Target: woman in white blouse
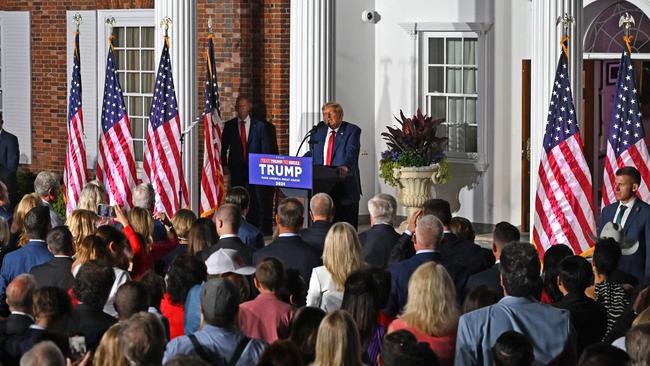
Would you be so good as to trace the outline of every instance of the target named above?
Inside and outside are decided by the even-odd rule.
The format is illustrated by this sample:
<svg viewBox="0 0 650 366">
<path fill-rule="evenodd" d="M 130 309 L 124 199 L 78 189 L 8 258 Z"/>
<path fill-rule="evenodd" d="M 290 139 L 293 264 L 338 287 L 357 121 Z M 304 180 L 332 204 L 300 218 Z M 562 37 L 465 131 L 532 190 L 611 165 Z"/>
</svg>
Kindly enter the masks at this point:
<svg viewBox="0 0 650 366">
<path fill-rule="evenodd" d="M 350 224 L 343 222 L 333 224 L 325 239 L 323 255 L 323 266 L 313 268 L 305 305 L 319 307 L 328 313 L 339 309 L 341 305 L 345 281 L 350 273 L 363 267 L 362 251 L 356 230 Z"/>
</svg>

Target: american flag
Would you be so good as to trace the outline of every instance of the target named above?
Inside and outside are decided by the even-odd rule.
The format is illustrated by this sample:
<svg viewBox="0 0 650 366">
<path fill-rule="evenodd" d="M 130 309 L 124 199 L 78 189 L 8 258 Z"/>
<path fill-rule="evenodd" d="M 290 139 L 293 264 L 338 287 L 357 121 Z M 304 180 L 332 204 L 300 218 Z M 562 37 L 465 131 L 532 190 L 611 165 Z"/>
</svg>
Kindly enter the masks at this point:
<svg viewBox="0 0 650 366">
<path fill-rule="evenodd" d="M 595 221 L 593 211 L 592 186 L 591 175 L 582 151 L 583 147 L 578 128 L 565 57 L 563 53 L 559 60 L 549 108 L 540 164 L 538 169 L 539 181 L 536 194 L 533 236 L 533 240 L 541 254 L 549 247 L 556 244 L 566 244 L 572 247 L 574 253 L 581 253 L 594 245 L 588 234 L 595 232 Z"/>
<path fill-rule="evenodd" d="M 65 171 L 64 175 L 67 201 L 66 206 L 67 213 L 69 214 L 77 207 L 79 195 L 84 186 L 88 180 L 86 153 L 84 138 L 84 129 L 81 96 L 81 67 L 79 53 L 79 32 L 75 32 L 72 77 L 70 87 L 67 133 L 68 141 Z"/>
<path fill-rule="evenodd" d="M 222 168 L 220 160 L 222 123 L 220 111 L 220 101 L 216 71 L 216 67 L 214 59 L 213 36 L 209 34 L 206 64 L 207 68 L 206 73 L 205 87 L 204 130 L 204 154 L 201 183 L 201 189 L 200 212 L 202 217 L 211 217 L 222 201 L 224 194 L 224 184 Z"/>
<path fill-rule="evenodd" d="M 180 138 L 181 134 L 177 100 L 175 94 L 169 51 L 169 38 L 165 37 L 156 79 L 147 135 L 147 141 L 144 151 L 144 170 L 156 193 L 155 212 L 165 212 L 170 216 L 183 207 L 184 202 L 189 202 L 185 179 L 181 172 Z M 183 200 L 179 196 L 179 190 L 182 190 Z"/>
<path fill-rule="evenodd" d="M 650 202 L 650 192 L 648 188 L 650 180 L 650 156 L 647 148 L 639 103 L 639 99 L 635 85 L 634 72 L 629 52 L 625 51 L 622 55 L 619 67 L 614 105 L 610 122 L 607 149 L 603 181 L 602 202 L 603 207 L 616 201 L 614 190 L 615 173 L 620 167 L 633 166 L 641 173 L 641 184 L 637 193 L 643 201 Z"/>
<path fill-rule="evenodd" d="M 130 125 L 124 102 L 118 75 L 115 66 L 115 59 L 111 43 L 108 52 L 101 121 L 102 127 L 102 132 L 99 143 L 99 154 L 97 162 L 97 179 L 101 181 L 107 189 L 110 204 L 130 207 L 132 202 L 132 189 L 135 185 L 137 176 L 133 151 L 133 146 Z"/>
</svg>

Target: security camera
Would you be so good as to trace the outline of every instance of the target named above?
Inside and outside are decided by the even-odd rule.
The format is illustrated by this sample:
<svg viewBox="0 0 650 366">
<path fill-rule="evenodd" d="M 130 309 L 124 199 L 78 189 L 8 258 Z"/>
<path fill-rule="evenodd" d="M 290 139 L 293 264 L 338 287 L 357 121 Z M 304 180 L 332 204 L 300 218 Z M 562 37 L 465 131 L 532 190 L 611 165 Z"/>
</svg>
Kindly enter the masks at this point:
<svg viewBox="0 0 650 366">
<path fill-rule="evenodd" d="M 375 11 L 371 10 L 364 10 L 361 15 L 361 20 L 365 23 L 370 23 L 374 24 L 378 22 L 380 18 L 379 14 Z"/>
</svg>

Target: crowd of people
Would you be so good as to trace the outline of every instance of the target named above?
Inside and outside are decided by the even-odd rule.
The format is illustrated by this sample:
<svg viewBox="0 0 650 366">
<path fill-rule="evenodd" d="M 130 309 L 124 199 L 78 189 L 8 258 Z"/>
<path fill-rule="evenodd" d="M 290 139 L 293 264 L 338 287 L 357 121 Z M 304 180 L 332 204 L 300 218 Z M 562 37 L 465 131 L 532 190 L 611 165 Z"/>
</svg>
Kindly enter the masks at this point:
<svg viewBox="0 0 650 366">
<path fill-rule="evenodd" d="M 200 218 L 185 208 L 171 217 L 153 212 L 155 195 L 150 185 L 141 183 L 134 191 L 134 208 L 114 207 L 115 217 L 97 215 L 96 207 L 107 199 L 101 184 L 89 182 L 81 194 L 78 208 L 64 220 L 51 208 L 60 191 L 58 177 L 44 171 L 36 177 L 34 193 L 23 196 L 12 212 L 8 188 L 0 182 L 0 316 L 0 361 L 2 365 L 104 365 L 353 365 L 646 365 L 650 363 L 650 297 L 644 283 L 629 275 L 618 265 L 626 253 L 614 238 L 599 239 L 589 260 L 574 253 L 568 245 L 556 244 L 541 256 L 533 245 L 521 241 L 519 229 L 505 221 L 495 225 L 491 250 L 477 245 L 470 221 L 452 215 L 449 203 L 441 199 L 428 200 L 409 218 L 404 233 L 395 231 L 397 201 L 389 194 L 378 194 L 369 201 L 370 228 L 359 234 L 352 224 L 334 221 L 336 209 L 333 199 L 324 193 L 314 195 L 308 205 L 311 225 L 304 225 L 305 207 L 299 199 L 285 198 L 278 203 L 274 217 L 276 232 L 267 244 L 260 230 L 245 220 L 250 200 L 246 187 L 232 187 L 213 217 Z"/>
</svg>

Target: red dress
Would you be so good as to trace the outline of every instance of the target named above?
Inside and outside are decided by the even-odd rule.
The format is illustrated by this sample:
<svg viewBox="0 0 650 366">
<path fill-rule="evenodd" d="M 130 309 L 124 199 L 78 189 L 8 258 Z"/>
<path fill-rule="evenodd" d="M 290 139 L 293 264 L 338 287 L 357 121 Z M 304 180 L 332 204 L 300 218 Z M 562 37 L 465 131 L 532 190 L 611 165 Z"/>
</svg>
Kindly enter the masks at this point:
<svg viewBox="0 0 650 366">
<path fill-rule="evenodd" d="M 132 250 L 133 256 L 133 267 L 131 273 L 131 277 L 135 280 L 139 280 L 141 276 L 145 274 L 148 270 L 152 268 L 154 263 L 165 256 L 172 251 L 178 246 L 178 240 L 169 240 L 157 241 L 153 243 L 151 250 L 147 254 L 144 250 L 137 234 L 129 224 L 128 226 L 124 227 L 123 231 L 128 240 Z"/>
<path fill-rule="evenodd" d="M 444 336 L 438 337 L 428 335 L 415 328 L 408 325 L 402 319 L 398 318 L 391 323 L 390 327 L 391 331 L 395 331 L 404 329 L 412 333 L 418 341 L 428 343 L 433 352 L 436 354 L 442 366 L 450 366 L 454 365 L 454 357 L 456 337 L 456 330 Z"/>
<path fill-rule="evenodd" d="M 170 340 L 176 337 L 184 335 L 184 304 L 176 304 L 172 303 L 169 294 L 165 293 L 161 302 L 160 309 L 162 314 L 167 318 L 169 322 Z"/>
</svg>

